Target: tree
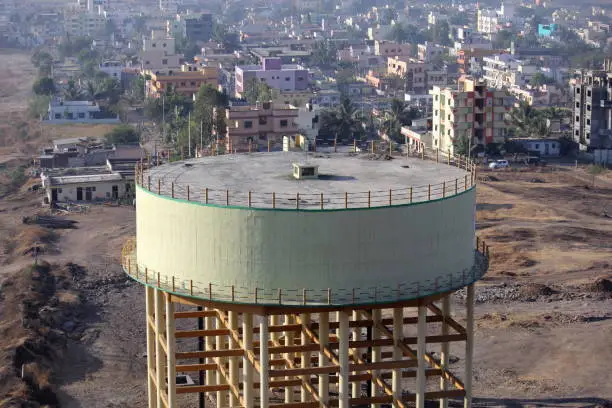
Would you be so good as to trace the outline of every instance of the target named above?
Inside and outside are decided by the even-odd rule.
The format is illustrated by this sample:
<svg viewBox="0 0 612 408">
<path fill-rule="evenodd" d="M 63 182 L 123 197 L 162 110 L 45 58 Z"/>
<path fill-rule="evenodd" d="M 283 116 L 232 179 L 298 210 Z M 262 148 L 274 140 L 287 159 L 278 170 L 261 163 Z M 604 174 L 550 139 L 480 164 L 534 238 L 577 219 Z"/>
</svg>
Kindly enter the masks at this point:
<svg viewBox="0 0 612 408">
<path fill-rule="evenodd" d="M 77 87 L 76 82 L 72 79 L 70 79 L 67 84 L 66 88 L 63 91 L 63 95 L 66 100 L 71 101 L 81 100 L 83 96 L 81 90 Z"/>
<path fill-rule="evenodd" d="M 407 39 L 407 34 L 403 27 L 400 23 L 395 23 L 392 27 L 388 34 L 384 37 L 388 40 L 389 40 L 393 41 L 397 43 L 404 43 Z"/>
<path fill-rule="evenodd" d="M 56 90 L 55 84 L 52 78 L 48 77 L 43 77 L 36 80 L 33 85 L 33 92 L 37 95 L 51 95 L 55 94 Z"/>
<path fill-rule="evenodd" d="M 321 122 L 319 132 L 329 135 L 333 135 L 336 144 L 339 139 L 360 139 L 364 133 L 364 129 L 362 125 L 362 119 L 357 108 L 347 96 L 343 96 L 339 105 L 334 109 L 328 110 L 324 110 L 321 115 Z"/>
<path fill-rule="evenodd" d="M 538 72 L 533 75 L 533 76 L 530 81 L 530 85 L 534 87 L 539 87 L 543 85 L 548 85 L 554 83 L 553 79 L 546 76 L 542 73 Z"/>
<path fill-rule="evenodd" d="M 450 27 L 447 21 L 439 21 L 428 30 L 428 40 L 434 43 L 444 45 L 450 45 Z"/>
<path fill-rule="evenodd" d="M 516 133 L 518 131 L 520 137 L 544 137 L 548 136 L 549 132 L 545 117 L 542 111 L 539 111 L 523 101 L 521 101 L 518 107 L 513 109 L 510 115 L 510 119 Z"/>
<path fill-rule="evenodd" d="M 493 48 L 501 50 L 502 49 L 507 49 L 511 47 L 511 43 L 516 40 L 516 35 L 510 31 L 506 30 L 501 30 L 496 33 L 493 43 Z"/>
<path fill-rule="evenodd" d="M 397 99 L 393 99 L 389 110 L 385 113 L 385 117 L 382 128 L 389 138 L 397 142 L 403 142 L 403 139 L 401 135 L 401 127 L 404 126 L 411 125 L 413 119 L 419 118 L 419 112 L 414 108 L 408 108 L 404 101 Z"/>
<path fill-rule="evenodd" d="M 272 88 L 265 83 L 266 82 L 261 81 L 254 77 L 246 81 L 245 86 L 245 90 L 243 96 L 251 105 L 255 104 L 258 101 L 269 101 L 273 99 L 273 93 Z"/>
<path fill-rule="evenodd" d="M 111 130 L 109 133 L 105 134 L 105 139 L 107 144 L 134 144 L 139 142 L 140 136 L 138 132 L 132 126 L 126 125 L 119 125 Z"/>
<path fill-rule="evenodd" d="M 332 43 L 327 41 L 318 41 L 313 44 L 312 49 L 311 61 L 312 65 L 316 66 L 324 70 L 328 70 L 332 69 L 336 66 L 337 60 L 337 50 L 336 46 Z"/>
<path fill-rule="evenodd" d="M 41 50 L 34 52 L 31 58 L 32 64 L 39 69 L 39 76 L 51 76 L 51 69 L 53 62 L 53 57 L 47 52 Z"/>
</svg>

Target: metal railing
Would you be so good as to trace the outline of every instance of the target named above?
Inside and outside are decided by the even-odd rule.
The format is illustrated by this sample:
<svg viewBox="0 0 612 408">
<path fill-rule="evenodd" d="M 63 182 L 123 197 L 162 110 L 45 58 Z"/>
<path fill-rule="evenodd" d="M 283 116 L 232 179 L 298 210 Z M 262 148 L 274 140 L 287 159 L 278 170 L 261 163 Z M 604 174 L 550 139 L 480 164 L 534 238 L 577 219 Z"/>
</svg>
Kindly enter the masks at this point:
<svg viewBox="0 0 612 408">
<path fill-rule="evenodd" d="M 157 195 L 210 205 L 233 207 L 277 209 L 310 210 L 323 210 L 386 207 L 419 203 L 453 197 L 473 187 L 476 182 L 476 165 L 474 161 L 465 156 L 453 155 L 436 150 L 427 150 L 422 148 L 418 151 L 403 153 L 402 157 L 406 156 L 433 161 L 462 169 L 467 173 L 463 176 L 433 184 L 414 186 L 397 189 L 384 189 L 359 192 L 317 193 L 298 193 L 292 194 L 275 192 L 241 191 L 208 188 L 167 180 L 161 176 L 152 176 L 150 171 L 151 163 L 143 162 L 139 163 L 136 170 L 136 182 L 140 187 Z M 382 154 L 369 152 L 360 154 Z"/>
<path fill-rule="evenodd" d="M 136 239 L 131 239 L 126 242 L 122 250 L 122 265 L 125 272 L 133 279 L 139 282 L 173 294 L 218 302 L 266 305 L 275 305 L 298 306 L 303 305 L 316 306 L 369 304 L 411 300 L 435 294 L 459 289 L 482 278 L 488 269 L 489 255 L 489 248 L 483 240 L 476 238 L 475 258 L 474 265 L 471 269 L 428 280 L 399 282 L 393 287 L 384 285 L 378 286 L 338 289 L 285 288 L 251 287 L 236 285 L 226 285 L 214 282 L 201 282 L 163 274 L 138 263 L 136 256 Z"/>
</svg>

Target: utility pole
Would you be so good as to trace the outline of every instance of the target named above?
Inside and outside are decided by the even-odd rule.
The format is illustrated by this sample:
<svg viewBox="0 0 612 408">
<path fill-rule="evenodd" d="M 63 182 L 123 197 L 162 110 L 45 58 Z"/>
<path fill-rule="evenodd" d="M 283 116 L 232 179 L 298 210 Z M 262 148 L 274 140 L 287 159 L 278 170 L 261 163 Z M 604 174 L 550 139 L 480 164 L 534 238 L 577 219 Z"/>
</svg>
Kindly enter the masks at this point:
<svg viewBox="0 0 612 408">
<path fill-rule="evenodd" d="M 200 124 L 200 152 L 202 152 L 203 148 L 203 121 L 201 121 Z"/>
<path fill-rule="evenodd" d="M 191 158 L 191 128 L 190 124 L 191 112 L 189 112 L 188 117 L 188 157 Z"/>
<path fill-rule="evenodd" d="M 162 124 L 163 140 L 164 144 L 166 142 L 165 131 L 165 95 L 166 94 L 162 95 Z"/>
</svg>

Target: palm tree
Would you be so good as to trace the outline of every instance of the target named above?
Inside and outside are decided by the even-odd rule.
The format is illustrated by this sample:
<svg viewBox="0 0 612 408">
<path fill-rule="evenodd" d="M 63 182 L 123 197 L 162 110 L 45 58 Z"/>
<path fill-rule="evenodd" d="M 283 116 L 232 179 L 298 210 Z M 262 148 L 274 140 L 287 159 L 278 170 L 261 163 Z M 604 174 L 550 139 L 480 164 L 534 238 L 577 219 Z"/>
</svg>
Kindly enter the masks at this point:
<svg viewBox="0 0 612 408">
<path fill-rule="evenodd" d="M 334 135 L 336 145 L 339 137 L 353 139 L 361 136 L 364 131 L 360 113 L 358 109 L 347 96 L 343 96 L 340 103 L 335 109 L 323 111 L 321 117 L 321 124 L 320 129 L 326 131 L 326 133 Z"/>
<path fill-rule="evenodd" d="M 65 99 L 69 101 L 78 100 L 80 100 L 82 96 L 82 92 L 81 91 L 77 86 L 75 81 L 71 79 L 71 80 L 68 81 L 67 86 L 64 90 L 63 93 Z"/>
<path fill-rule="evenodd" d="M 412 120 L 418 118 L 419 114 L 417 110 L 413 108 L 409 108 L 406 103 L 398 99 L 393 99 L 391 102 L 391 108 L 385 113 L 385 117 L 382 128 L 385 133 L 391 139 L 400 142 L 401 140 L 401 127 L 412 123 Z"/>
<path fill-rule="evenodd" d="M 518 107 L 513 109 L 510 115 L 510 119 L 513 125 L 520 134 L 519 136 L 527 137 L 536 136 L 543 136 L 547 135 L 545 118 L 542 112 L 537 110 L 528 104 L 527 102 L 521 101 Z"/>
</svg>

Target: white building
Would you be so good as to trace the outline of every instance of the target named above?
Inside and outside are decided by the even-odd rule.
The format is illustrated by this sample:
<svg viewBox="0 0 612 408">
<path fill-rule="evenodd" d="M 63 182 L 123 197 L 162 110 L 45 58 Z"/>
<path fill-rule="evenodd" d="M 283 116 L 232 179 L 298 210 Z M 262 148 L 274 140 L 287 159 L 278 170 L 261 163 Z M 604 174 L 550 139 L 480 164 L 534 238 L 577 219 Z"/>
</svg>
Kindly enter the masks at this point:
<svg viewBox="0 0 612 408">
<path fill-rule="evenodd" d="M 120 80 L 122 71 L 125 66 L 119 61 L 103 61 L 99 66 L 99 71 L 106 73 L 110 77 L 114 79 Z"/>
<path fill-rule="evenodd" d="M 448 55 L 448 48 L 439 44 L 435 44 L 427 41 L 422 44 L 418 44 L 418 60 L 426 62 L 431 62 L 436 59 Z"/>
<path fill-rule="evenodd" d="M 500 25 L 501 21 L 496 11 L 492 10 L 478 10 L 477 15 L 477 31 L 481 33 L 489 36 L 496 33 L 500 30 Z"/>
<path fill-rule="evenodd" d="M 540 72 L 547 77 L 551 73 L 540 70 L 537 66 L 530 61 L 516 58 L 512 55 L 508 54 L 499 54 L 487 57 L 483 57 L 483 64 L 484 78 L 488 86 L 497 88 L 508 87 L 506 88 L 526 86 L 536 73 Z"/>
<path fill-rule="evenodd" d="M 112 172 L 103 167 L 98 168 L 92 168 L 70 169 L 74 172 L 77 172 L 82 174 L 69 175 L 56 171 L 45 172 L 41 173 L 42 186 L 45 192 L 44 201 L 45 204 L 51 204 L 57 202 L 86 202 L 115 200 L 120 199 L 133 194 L 134 190 L 133 180 L 125 179 L 122 175 L 117 172 Z"/>
<path fill-rule="evenodd" d="M 176 53 L 176 39 L 168 35 L 166 31 L 162 30 L 153 30 L 151 36 L 143 39 L 143 50 L 140 55 L 141 67 L 143 71 L 150 71 L 157 74 L 167 74 L 171 71 L 180 71 L 183 55 Z"/>
<path fill-rule="evenodd" d="M 64 9 L 64 28 L 66 33 L 71 36 L 94 36 L 104 30 L 107 20 L 107 19 L 101 8 L 95 9 L 89 9 L 77 6 L 78 7 L 72 6 Z"/>
<path fill-rule="evenodd" d="M 560 144 L 558 140 L 554 139 L 526 138 L 517 138 L 511 140 L 519 143 L 529 152 L 537 152 L 542 156 L 546 156 L 551 157 L 560 155 Z"/>
<path fill-rule="evenodd" d="M 109 112 L 103 111 L 97 103 L 90 101 L 66 101 L 62 99 L 55 99 L 50 102 L 46 120 L 47 123 L 52 123 L 56 124 L 65 123 L 119 123 L 119 117 Z"/>
</svg>

